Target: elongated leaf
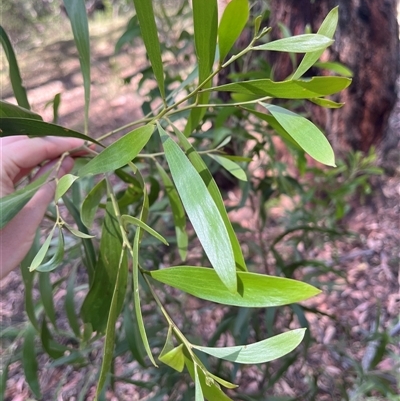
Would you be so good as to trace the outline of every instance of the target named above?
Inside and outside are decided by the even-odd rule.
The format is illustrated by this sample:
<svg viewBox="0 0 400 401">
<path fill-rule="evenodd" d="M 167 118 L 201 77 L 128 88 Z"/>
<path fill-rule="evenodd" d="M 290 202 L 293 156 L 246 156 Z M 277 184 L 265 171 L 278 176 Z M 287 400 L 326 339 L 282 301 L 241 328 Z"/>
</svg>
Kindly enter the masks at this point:
<svg viewBox="0 0 400 401">
<path fill-rule="evenodd" d="M 218 36 L 220 59 L 221 64 L 240 35 L 246 25 L 249 15 L 249 7 L 248 0 L 232 0 L 226 7 L 221 18 L 218 30 Z"/>
<path fill-rule="evenodd" d="M 37 191 L 46 181 L 50 173 L 47 173 L 37 179 L 25 187 L 16 191 L 9 195 L 0 198 L 0 229 L 2 229 L 12 218 L 16 216 L 19 211 L 25 206 Z"/>
<path fill-rule="evenodd" d="M 247 181 L 247 177 L 245 171 L 236 163 L 222 156 L 213 154 L 209 154 L 207 155 L 213 159 L 235 177 L 243 181 Z"/>
<path fill-rule="evenodd" d="M 79 177 L 75 176 L 71 174 L 66 174 L 58 180 L 58 181 L 55 193 L 54 201 L 57 202 L 68 190 L 71 186 Z"/>
<path fill-rule="evenodd" d="M 152 0 L 134 0 L 135 9 L 140 26 L 142 36 L 148 56 L 150 60 L 154 74 L 156 78 L 162 98 L 165 99 L 164 75 L 163 66 L 161 55 L 160 44 L 157 31 L 152 3 Z"/>
<path fill-rule="evenodd" d="M 195 401 L 204 401 L 204 398 L 202 390 L 198 372 L 198 368 L 196 364 L 194 366 L 194 372 L 195 390 Z"/>
<path fill-rule="evenodd" d="M 304 150 L 307 153 L 316 160 L 324 164 L 331 166 L 335 166 L 335 160 L 334 153 L 328 141 L 324 135 L 313 123 L 301 116 L 281 107 L 273 105 L 269 105 L 264 103 L 259 103 L 263 106 L 271 113 L 282 126 Z"/>
<path fill-rule="evenodd" d="M 199 69 L 199 83 L 202 83 L 209 75 L 212 69 L 215 55 L 218 29 L 218 15 L 217 0 L 193 0 L 193 20 L 194 26 L 195 46 Z"/>
<path fill-rule="evenodd" d="M 121 233 L 111 200 L 108 200 L 106 207 L 106 215 L 103 222 L 102 229 L 102 234 L 100 242 L 100 253 L 96 264 L 94 278 L 91 286 L 81 308 L 81 315 L 84 322 L 92 325 L 94 331 L 103 332 L 106 327 L 112 299 L 117 279 L 118 269 L 115 267 L 120 265 L 120 257 L 122 249 L 122 242 Z M 122 307 L 124 298 L 124 294 L 121 290 L 118 294 L 118 306 L 117 310 L 120 311 Z M 125 280 L 127 280 L 127 259 L 124 253 L 123 268 L 122 272 L 126 272 Z"/>
<path fill-rule="evenodd" d="M 0 40 L 7 58 L 9 65 L 9 73 L 10 79 L 14 94 L 19 106 L 29 110 L 30 108 L 29 102 L 27 96 L 25 87 L 23 86 L 21 77 L 18 65 L 14 51 L 8 36 L 2 26 L 0 24 Z"/>
<path fill-rule="evenodd" d="M 195 43 L 196 52 L 198 64 L 199 84 L 203 84 L 210 75 L 215 58 L 218 28 L 218 12 L 216 0 L 195 0 L 192 2 L 193 8 L 193 16 Z M 190 113 L 184 135 L 189 136 L 203 118 L 207 108 L 193 108 Z M 207 104 L 209 99 L 209 94 L 201 92 L 197 96 L 197 104 Z M 202 87 L 207 88 L 211 87 L 211 80 Z"/>
<path fill-rule="evenodd" d="M 2 100 L 0 100 L 0 118 L 8 117 L 21 118 L 26 118 L 33 119 L 42 120 L 41 116 L 31 111 L 20 106 L 15 105 Z"/>
<path fill-rule="evenodd" d="M 243 108 L 243 109 L 256 116 L 260 119 L 265 121 L 284 139 L 286 143 L 300 150 L 302 149 L 301 147 L 288 133 L 276 119 L 275 117 L 269 114 L 263 113 L 260 112 L 253 109 L 247 108 Z"/>
<path fill-rule="evenodd" d="M 218 280 L 218 276 L 214 270 L 202 267 L 184 266 L 179 266 L 150 272 L 149 274 L 155 279 L 165 284 L 179 289 L 197 297 L 222 304 L 246 307 L 267 307 L 278 306 L 298 302 L 307 299 L 320 293 L 318 289 L 308 284 L 295 280 L 246 272 L 238 272 L 238 293 L 232 293 Z"/>
<path fill-rule="evenodd" d="M 86 266 L 89 279 L 89 284 L 91 285 L 93 281 L 94 271 L 96 263 L 96 253 L 91 238 L 82 238 L 82 242 L 84 250 L 84 256 L 83 260 Z M 64 203 L 73 219 L 74 219 L 78 227 L 80 232 L 88 234 L 88 232 L 85 226 L 80 219 L 80 215 L 78 210 L 73 203 L 68 197 L 64 195 L 63 198 Z"/>
<path fill-rule="evenodd" d="M 57 359 L 63 357 L 65 352 L 69 351 L 68 347 L 62 345 L 54 341 L 53 337 L 47 325 L 46 318 L 43 318 L 42 323 L 41 330 L 41 334 L 40 332 L 42 344 L 44 349 L 47 353 L 52 359 Z"/>
<path fill-rule="evenodd" d="M 137 226 L 143 229 L 166 245 L 170 245 L 168 243 L 163 236 L 139 219 L 136 218 L 132 216 L 126 215 L 122 215 L 121 217 L 121 221 L 124 225 L 126 228 L 127 224 L 132 224 Z"/>
<path fill-rule="evenodd" d="M 53 102 L 53 124 L 57 124 L 59 116 L 59 108 L 61 100 L 61 94 L 59 93 L 57 93 L 54 97 L 52 104 Z"/>
<path fill-rule="evenodd" d="M 75 285 L 77 265 L 75 265 L 72 270 L 69 276 L 67 284 L 65 300 L 65 310 L 69 325 L 77 338 L 80 338 L 80 326 L 76 312 L 75 307 Z"/>
<path fill-rule="evenodd" d="M 146 364 L 144 360 L 145 351 L 143 345 L 140 341 L 140 334 L 138 329 L 137 320 L 135 315 L 130 309 L 127 305 L 125 307 L 123 323 L 124 325 L 126 339 L 130 350 L 132 354 L 136 360 L 142 367 L 146 367 Z"/>
<path fill-rule="evenodd" d="M 338 7 L 334 7 L 329 13 L 322 23 L 317 33 L 326 37 L 332 39 L 336 30 L 337 25 L 338 21 Z M 308 53 L 304 56 L 301 62 L 291 79 L 295 80 L 300 78 L 316 61 L 320 58 L 324 51 L 324 49 L 314 52 Z"/>
<path fill-rule="evenodd" d="M 106 181 L 103 179 L 96 184 L 87 195 L 84 200 L 82 204 L 81 211 L 81 218 L 84 225 L 88 228 L 92 226 L 99 204 L 102 198 L 106 192 Z"/>
<path fill-rule="evenodd" d="M 165 155 L 176 187 L 188 216 L 209 260 L 224 284 L 231 292 L 237 292 L 237 283 L 236 270 L 234 256 L 228 233 L 220 213 L 205 184 L 201 177 L 180 148 L 167 134 L 159 124 L 158 128 L 165 152 Z"/>
<path fill-rule="evenodd" d="M 11 364 L 11 360 L 9 359 L 5 361 L 4 362 L 4 357 L 2 363 L 2 368 L 0 372 L 0 400 L 3 401 L 5 400 L 5 396 L 7 381 L 8 380 L 9 366 Z"/>
<path fill-rule="evenodd" d="M 71 25 L 76 46 L 78 50 L 80 65 L 84 83 L 85 109 L 85 134 L 88 130 L 89 109 L 90 99 L 90 86 L 91 82 L 90 63 L 90 50 L 89 33 L 86 9 L 84 0 L 63 0 Z"/>
<path fill-rule="evenodd" d="M 28 326 L 25 332 L 22 353 L 22 362 L 25 378 L 28 384 L 30 389 L 37 399 L 42 399 L 40 387 L 38 377 L 38 364 L 36 359 L 35 344 L 35 330 L 32 326 Z"/>
<path fill-rule="evenodd" d="M 91 235 L 84 232 L 82 232 L 77 229 L 76 229 L 64 221 L 63 224 L 63 226 L 75 236 L 82 239 L 90 239 L 96 237 L 93 235 Z"/>
<path fill-rule="evenodd" d="M 39 287 L 40 295 L 43 307 L 47 316 L 55 329 L 56 327 L 56 314 L 53 299 L 53 288 L 50 279 L 49 273 L 45 272 L 39 274 Z"/>
<path fill-rule="evenodd" d="M 331 95 L 340 91 L 348 87 L 351 83 L 351 79 L 340 77 L 314 77 L 308 80 L 274 82 L 269 79 L 262 79 L 232 83 L 210 88 L 213 91 L 222 91 L 233 92 L 250 95 L 269 96 L 276 98 L 287 99 L 307 99 Z"/>
<path fill-rule="evenodd" d="M 102 151 L 101 153 L 91 160 L 83 167 L 79 170 L 78 175 L 82 177 L 82 176 L 90 174 L 96 174 L 103 173 L 115 170 L 125 165 L 136 157 L 146 144 L 150 138 L 154 130 L 154 125 L 148 125 L 138 128 L 125 135 Z"/>
<path fill-rule="evenodd" d="M 36 276 L 36 272 L 30 272 L 29 267 L 35 256 L 40 248 L 40 238 L 39 229 L 37 229 L 35 237 L 33 243 L 29 251 L 21 263 L 20 268 L 21 274 L 24 284 L 24 304 L 26 313 L 30 322 L 37 332 L 41 331 L 40 330 L 40 326 L 36 316 L 35 310 L 36 302 L 33 296 L 33 292 L 34 280 Z"/>
<path fill-rule="evenodd" d="M 208 190 L 218 209 L 227 230 L 234 254 L 236 268 L 247 272 L 247 270 L 244 258 L 241 250 L 240 245 L 226 211 L 221 194 L 215 181 L 201 157 L 192 146 L 185 136 L 175 127 L 173 127 L 181 145 L 184 149 L 188 158 L 196 170 L 201 176 Z"/>
<path fill-rule="evenodd" d="M 102 363 L 96 391 L 96 397 L 98 397 L 104 386 L 107 376 L 111 369 L 115 344 L 115 334 L 116 324 L 120 311 L 120 300 L 125 296 L 127 280 L 126 249 L 122 247 L 119 263 L 117 269 L 117 274 L 107 321 Z"/>
<path fill-rule="evenodd" d="M 242 346 L 236 346 L 219 348 L 196 346 L 193 347 L 212 356 L 238 363 L 247 364 L 255 364 L 268 362 L 279 358 L 294 350 L 301 342 L 304 336 L 306 329 L 298 329 L 283 333 L 268 339 L 251 344 Z"/>
<path fill-rule="evenodd" d="M 253 47 L 253 50 L 259 50 L 278 51 L 283 52 L 302 53 L 313 52 L 326 49 L 329 46 L 335 41 L 323 35 L 315 34 L 304 34 L 281 39 L 261 45 Z"/>
<path fill-rule="evenodd" d="M 31 272 L 37 269 L 42 263 L 48 251 L 51 241 L 53 237 L 56 226 L 57 225 L 54 225 L 51 231 L 33 260 L 29 268 Z"/>
<path fill-rule="evenodd" d="M 232 401 L 220 388 L 219 386 L 210 376 L 206 377 L 205 372 L 197 365 L 196 369 L 198 377 L 198 384 L 200 384 L 202 391 L 202 393 L 206 400 L 211 401 Z M 185 355 L 185 364 L 191 377 L 196 383 L 195 370 L 195 366 L 192 359 Z"/>
<path fill-rule="evenodd" d="M 27 135 L 31 137 L 43 137 L 47 136 L 70 137 L 78 138 L 95 143 L 100 146 L 104 147 L 102 144 L 88 136 L 67 128 L 57 125 L 35 119 L 27 118 L 13 118 L 7 117 L 0 119 L 0 137 L 19 135 Z"/>
<path fill-rule="evenodd" d="M 315 98 L 311 99 L 307 99 L 313 103 L 326 108 L 330 108 L 335 109 L 340 108 L 346 103 L 340 103 L 333 101 L 329 99 L 318 98 Z"/>
<path fill-rule="evenodd" d="M 61 229 L 59 229 L 57 247 L 55 252 L 53 256 L 50 260 L 43 264 L 42 264 L 34 269 L 40 272 L 49 272 L 54 270 L 58 267 L 60 266 L 63 261 L 64 255 L 64 237 Z M 32 267 L 31 265 L 31 270 L 33 270 Z"/>
<path fill-rule="evenodd" d="M 187 255 L 188 243 L 188 235 L 186 229 L 186 217 L 184 209 L 182 203 L 176 190 L 171 180 L 165 171 L 159 163 L 156 163 L 156 166 L 159 172 L 161 178 L 164 184 L 167 196 L 171 205 L 172 213 L 177 241 L 178 249 L 179 254 L 182 261 L 186 260 Z"/>
<path fill-rule="evenodd" d="M 133 298 L 134 302 L 135 312 L 137 319 L 139 331 L 144 347 L 148 356 L 150 360 L 154 366 L 158 367 L 155 361 L 151 351 L 146 332 L 144 324 L 143 317 L 140 305 L 139 282 L 139 276 L 138 278 L 139 270 L 138 260 L 139 254 L 140 230 L 139 227 L 135 234 L 133 245 L 133 264 L 132 268 L 133 272 L 132 274 L 133 278 Z"/>
<path fill-rule="evenodd" d="M 336 73 L 345 77 L 349 77 L 349 78 L 353 77 L 353 72 L 346 66 L 340 63 L 336 62 L 315 62 L 314 66 L 319 68 L 324 69 L 335 72 Z"/>
</svg>

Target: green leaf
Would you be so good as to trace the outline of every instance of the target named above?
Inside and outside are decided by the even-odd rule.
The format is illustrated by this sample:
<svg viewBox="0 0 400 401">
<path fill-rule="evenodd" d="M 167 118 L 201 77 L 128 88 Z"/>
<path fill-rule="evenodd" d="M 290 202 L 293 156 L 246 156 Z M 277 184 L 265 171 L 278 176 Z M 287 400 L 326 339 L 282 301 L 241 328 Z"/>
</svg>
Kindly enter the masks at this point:
<svg viewBox="0 0 400 401">
<path fill-rule="evenodd" d="M 214 63 L 216 52 L 216 47 L 218 28 L 218 9 L 216 0 L 193 0 L 193 18 L 194 28 L 195 46 L 198 64 L 199 81 L 198 84 L 203 84 L 210 75 Z M 202 108 L 193 108 L 190 113 L 185 130 L 185 135 L 189 136 L 203 118 L 207 108 Z M 198 94 L 196 100 L 198 104 L 208 104 L 210 94 L 202 92 Z M 211 86 L 211 80 L 202 87 L 207 88 Z"/>
<path fill-rule="evenodd" d="M 37 191 L 46 181 L 50 173 L 47 173 L 42 176 L 25 187 L 16 191 L 13 193 L 0 198 L 0 229 L 4 228 L 7 223 L 14 217 L 18 214 L 18 213 L 29 201 L 34 195 Z"/>
<path fill-rule="evenodd" d="M 166 245 L 169 245 L 165 238 L 160 234 L 142 221 L 141 220 L 129 215 L 122 215 L 121 217 L 121 221 L 124 225 L 125 228 L 128 224 L 132 224 L 137 226 L 143 229 L 153 236 Z"/>
<path fill-rule="evenodd" d="M 194 28 L 195 46 L 199 69 L 199 83 L 201 83 L 210 75 L 214 61 L 216 49 L 218 26 L 218 15 L 217 0 L 193 0 L 193 20 Z"/>
<path fill-rule="evenodd" d="M 148 56 L 152 66 L 153 71 L 157 81 L 162 98 L 165 99 L 164 74 L 160 46 L 152 3 L 152 0 L 134 0 L 135 9 L 140 26 L 142 36 Z"/>
<path fill-rule="evenodd" d="M 129 347 L 129 349 L 136 360 L 142 367 L 146 367 L 146 362 L 145 364 L 144 357 L 145 351 L 143 345 L 140 341 L 140 334 L 138 329 L 137 320 L 135 315 L 126 304 L 125 308 L 123 321 L 126 339 Z"/>
<path fill-rule="evenodd" d="M 138 326 L 141 338 L 145 349 L 148 356 L 150 360 L 154 366 L 158 367 L 155 361 L 151 351 L 146 332 L 140 305 L 139 282 L 139 276 L 138 278 L 139 271 L 139 267 L 138 263 L 139 253 L 140 229 L 139 227 L 135 234 L 133 245 L 133 256 L 132 254 L 133 262 L 132 270 L 133 282 L 133 296 L 136 317 L 137 317 Z"/>
<path fill-rule="evenodd" d="M 214 380 L 211 375 L 206 377 L 205 373 L 201 367 L 197 365 L 196 369 L 198 376 L 198 383 L 201 387 L 203 396 L 209 401 L 232 401 L 220 388 L 218 384 Z M 185 364 L 191 377 L 196 383 L 195 370 L 195 365 L 192 359 L 185 354 Z"/>
<path fill-rule="evenodd" d="M 261 97 L 269 96 L 274 98 L 287 99 L 307 99 L 331 95 L 340 91 L 348 87 L 351 83 L 351 79 L 340 77 L 314 77 L 309 80 L 300 80 L 296 81 L 292 80 L 289 81 L 275 82 L 269 79 L 262 79 L 232 83 L 210 88 L 209 91 L 223 91 L 240 93 L 242 94 L 257 95 Z"/>
<path fill-rule="evenodd" d="M 76 46 L 78 50 L 80 63 L 84 84 L 85 110 L 85 133 L 87 133 L 89 116 L 90 92 L 91 79 L 90 66 L 90 50 L 89 33 L 86 9 L 84 0 L 63 0 L 71 25 Z"/>
<path fill-rule="evenodd" d="M 173 127 L 174 131 L 178 138 L 181 145 L 184 149 L 188 158 L 202 178 L 209 192 L 217 207 L 226 227 L 234 254 L 236 268 L 247 272 L 247 270 L 244 258 L 241 250 L 240 245 L 226 211 L 220 191 L 213 177 L 201 157 L 192 146 L 185 136 L 175 127 Z"/>
<path fill-rule="evenodd" d="M 113 143 L 105 149 L 98 155 L 88 162 L 85 166 L 80 169 L 78 173 L 81 177 L 85 175 L 103 173 L 115 170 L 125 165 L 136 157 L 149 140 L 154 130 L 154 125 L 150 124 L 138 128 L 125 135 Z"/>
<path fill-rule="evenodd" d="M 30 273 L 31 272 L 37 269 L 42 263 L 48 251 L 51 241 L 53 237 L 56 226 L 57 225 L 54 225 L 51 231 L 33 260 L 29 268 Z"/>
<path fill-rule="evenodd" d="M 326 49 L 329 46 L 335 41 L 323 35 L 315 34 L 303 34 L 301 35 L 294 36 L 287 38 L 279 39 L 262 45 L 256 46 L 251 49 L 255 50 L 259 50 L 278 51 L 282 52 L 303 53 L 313 52 Z"/>
<path fill-rule="evenodd" d="M 47 354 L 53 359 L 58 359 L 64 356 L 65 352 L 69 351 L 68 347 L 62 345 L 54 341 L 53 337 L 47 325 L 46 320 L 44 316 L 42 323 L 41 330 L 40 336 L 41 334 L 41 339 L 43 347 Z"/>
<path fill-rule="evenodd" d="M 120 257 L 122 249 L 122 242 L 121 233 L 111 200 L 106 203 L 106 214 L 103 223 L 100 244 L 99 256 L 94 270 L 95 272 L 92 284 L 81 308 L 81 315 L 84 323 L 90 323 L 94 331 L 103 332 L 106 327 L 112 299 L 117 280 L 118 270 L 115 266 L 120 266 Z M 127 259 L 125 254 L 121 268 L 127 282 Z M 122 307 L 124 298 L 124 294 L 121 290 L 118 295 L 118 312 Z"/>
<path fill-rule="evenodd" d="M 95 143 L 100 146 L 104 147 L 102 144 L 88 136 L 67 128 L 54 124 L 30 118 L 14 118 L 8 117 L 0 119 L 0 137 L 19 135 L 27 135 L 31 137 L 43 137 L 47 136 L 68 137 L 73 137 L 78 138 Z"/>
<path fill-rule="evenodd" d="M 34 395 L 38 399 L 42 399 L 38 377 L 38 364 L 36 359 L 35 344 L 35 329 L 29 325 L 25 332 L 23 345 L 22 352 L 22 363 L 26 382 L 28 383 L 30 389 Z"/>
<path fill-rule="evenodd" d="M 96 262 L 96 253 L 91 238 L 82 238 L 82 242 L 84 250 L 84 254 L 83 261 L 86 266 L 89 280 L 89 284 L 92 284 Z M 79 212 L 74 204 L 68 197 L 64 195 L 63 198 L 64 203 L 70 214 L 75 221 L 81 233 L 89 234 L 84 224 L 82 223 Z"/>
<path fill-rule="evenodd" d="M 325 36 L 330 39 L 332 39 L 336 30 L 337 25 L 338 21 L 338 7 L 334 7 L 329 13 L 322 23 L 317 33 Z M 297 69 L 292 76 L 291 79 L 294 80 L 298 79 L 320 58 L 324 51 L 324 49 L 315 52 L 311 52 L 306 54 L 303 58 L 300 64 Z"/>
<path fill-rule="evenodd" d="M 300 146 L 288 133 L 276 119 L 275 117 L 269 114 L 262 113 L 249 108 L 244 108 L 243 106 L 243 109 L 254 115 L 260 119 L 266 121 L 270 126 L 278 134 L 283 138 L 286 143 L 292 146 L 297 149 L 301 150 L 302 148 Z"/>
<path fill-rule="evenodd" d="M 20 268 L 21 274 L 24 284 L 24 301 L 25 311 L 32 326 L 39 332 L 40 330 L 40 326 L 36 316 L 35 310 L 36 302 L 34 299 L 33 295 L 34 279 L 36 275 L 35 272 L 30 272 L 29 267 L 32 261 L 39 250 L 40 249 L 40 245 L 39 241 L 40 237 L 39 229 L 38 229 L 35 236 L 34 241 L 29 251 L 21 263 Z"/>
<path fill-rule="evenodd" d="M 2 368 L 0 371 L 0 400 L 3 401 L 5 400 L 5 394 L 7 386 L 7 382 L 9 370 L 9 365 L 13 362 L 9 359 L 5 360 L 5 358 L 3 358 L 2 363 Z"/>
<path fill-rule="evenodd" d="M 64 255 L 64 237 L 61 229 L 59 229 L 58 238 L 58 240 L 55 252 L 53 256 L 50 260 L 43 264 L 42 264 L 34 269 L 40 272 L 49 272 L 55 269 L 59 266 L 60 266 L 63 261 Z M 31 268 L 32 270 L 32 265 Z"/>
<path fill-rule="evenodd" d="M 279 358 L 294 350 L 301 342 L 304 336 L 306 329 L 303 328 L 294 330 L 274 336 L 274 337 L 248 345 L 217 348 L 211 347 L 205 347 L 193 345 L 194 348 L 206 353 L 215 357 L 242 364 L 256 364 L 268 362 Z"/>
<path fill-rule="evenodd" d="M 83 201 L 81 208 L 81 218 L 83 223 L 87 228 L 91 228 L 100 202 L 102 198 L 106 192 L 106 181 L 103 179 L 92 188 Z"/>
<path fill-rule="evenodd" d="M 339 108 L 343 107 L 345 103 L 340 103 L 333 101 L 329 99 L 319 98 L 314 98 L 312 99 L 308 99 L 309 101 L 322 107 L 335 109 Z"/>
<path fill-rule="evenodd" d="M 76 229 L 64 221 L 63 222 L 63 226 L 75 236 L 82 239 L 88 239 L 95 238 L 95 236 L 93 235 L 88 234 L 84 232 L 82 232 L 77 229 Z"/>
<path fill-rule="evenodd" d="M 61 100 L 61 94 L 59 93 L 57 93 L 54 97 L 52 104 L 53 102 L 53 124 L 57 124 L 59 115 L 59 108 Z"/>
<path fill-rule="evenodd" d="M 288 110 L 278 106 L 260 103 L 263 106 L 271 113 L 282 126 L 302 148 L 307 153 L 316 160 L 329 166 L 335 166 L 335 160 L 334 153 L 328 141 L 322 132 L 311 122 L 305 118 Z"/>
<path fill-rule="evenodd" d="M 15 97 L 19 106 L 29 110 L 30 108 L 29 102 L 27 97 L 26 90 L 22 83 L 22 79 L 20 73 L 16 57 L 11 43 L 7 34 L 1 25 L 0 27 L 0 40 L 7 58 L 9 65 L 9 74 L 11 83 Z"/>
<path fill-rule="evenodd" d="M 187 255 L 188 243 L 188 235 L 186 229 L 186 217 L 184 209 L 181 201 L 175 187 L 173 183 L 161 165 L 157 161 L 156 166 L 165 187 L 165 190 L 171 206 L 173 219 L 174 223 L 178 249 L 179 254 L 182 261 L 186 260 Z"/>
<path fill-rule="evenodd" d="M 99 396 L 104 386 L 107 376 L 111 369 L 115 344 L 115 337 L 116 323 L 121 310 L 121 298 L 123 299 L 125 295 L 127 282 L 127 273 L 128 275 L 126 259 L 126 251 L 123 246 L 121 253 L 117 269 L 117 274 L 107 321 L 107 325 L 106 329 L 102 363 L 99 377 L 96 392 L 96 398 Z"/>
<path fill-rule="evenodd" d="M 31 111 L 20 106 L 15 105 L 2 100 L 0 100 L 0 118 L 8 117 L 21 118 L 27 118 L 31 119 L 42 120 L 41 116 Z"/>
<path fill-rule="evenodd" d="M 56 202 L 66 193 L 71 186 L 79 177 L 71 174 L 66 174 L 59 179 L 57 183 L 54 200 Z"/>
<path fill-rule="evenodd" d="M 221 18 L 218 30 L 218 40 L 221 65 L 223 61 L 228 54 L 234 44 L 239 37 L 245 26 L 249 17 L 249 7 L 248 0 L 232 0 L 226 7 Z"/>
<path fill-rule="evenodd" d="M 238 293 L 232 293 L 221 283 L 215 271 L 211 269 L 203 267 L 183 266 L 179 266 L 148 272 L 154 279 L 168 285 L 179 289 L 199 298 L 222 304 L 235 306 L 250 307 L 268 307 L 284 305 L 301 301 L 316 295 L 321 292 L 311 285 L 290 279 L 246 272 L 238 272 Z"/>
<path fill-rule="evenodd" d="M 234 256 L 228 233 L 219 211 L 204 182 L 199 174 L 190 162 L 183 151 L 179 147 L 167 134 L 162 127 L 158 125 L 159 132 L 172 177 L 187 214 L 211 264 L 217 272 L 224 285 L 232 292 L 237 292 L 237 283 L 236 270 Z"/>
<path fill-rule="evenodd" d="M 198 367 L 195 363 L 194 365 L 194 371 L 195 389 L 195 401 L 204 401 L 204 398 L 202 390 L 198 372 Z"/>
<path fill-rule="evenodd" d="M 316 62 L 313 67 L 317 67 L 323 69 L 329 70 L 341 75 L 349 78 L 353 77 L 353 73 L 349 68 L 342 64 L 337 62 Z"/>
<path fill-rule="evenodd" d="M 56 327 L 56 314 L 53 299 L 53 288 L 50 280 L 50 276 L 48 272 L 44 272 L 39 274 L 39 287 L 40 295 L 43 307 L 45 312 L 53 326 Z"/>
<path fill-rule="evenodd" d="M 80 339 L 80 326 L 77 315 L 75 309 L 75 285 L 76 277 L 77 265 L 75 264 L 69 276 L 67 283 L 66 293 L 65 300 L 65 309 L 68 322 L 76 337 Z"/>
<path fill-rule="evenodd" d="M 169 366 L 179 372 L 182 372 L 184 367 L 184 363 L 183 344 L 180 344 L 180 345 L 167 352 L 161 353 L 158 359 L 165 364 Z"/>
<path fill-rule="evenodd" d="M 229 159 L 219 155 L 213 154 L 208 154 L 208 156 L 212 158 L 214 160 L 224 168 L 231 174 L 235 177 L 243 181 L 247 181 L 247 177 L 245 171 L 236 163 Z"/>
</svg>

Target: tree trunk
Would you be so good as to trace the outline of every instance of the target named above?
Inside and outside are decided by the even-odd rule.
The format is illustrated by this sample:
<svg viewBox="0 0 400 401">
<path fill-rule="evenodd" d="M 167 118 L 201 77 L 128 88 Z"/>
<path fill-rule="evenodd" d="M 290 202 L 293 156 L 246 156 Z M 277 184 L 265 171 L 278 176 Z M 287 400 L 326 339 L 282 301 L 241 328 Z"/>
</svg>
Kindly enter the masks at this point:
<svg viewBox="0 0 400 401">
<path fill-rule="evenodd" d="M 339 4 L 339 22 L 334 44 L 329 51 L 329 60 L 342 62 L 353 71 L 353 84 L 334 100 L 347 103 L 342 109 L 316 112 L 315 121 L 323 126 L 336 150 L 341 151 L 356 149 L 367 151 L 373 145 L 378 145 L 384 137 L 390 113 L 396 101 L 396 79 L 399 73 L 399 35 L 397 19 L 397 0 L 320 0 L 313 2 L 309 0 L 271 0 L 271 26 L 276 26 L 279 21 L 285 24 L 293 34 L 303 34 L 306 24 L 310 24 L 314 33 L 330 9 Z M 292 71 L 292 65 L 287 55 L 272 55 L 271 61 L 274 65 L 274 75 L 276 80 L 285 79 Z M 279 30 L 275 28 L 272 34 L 275 38 L 280 36 Z"/>
</svg>

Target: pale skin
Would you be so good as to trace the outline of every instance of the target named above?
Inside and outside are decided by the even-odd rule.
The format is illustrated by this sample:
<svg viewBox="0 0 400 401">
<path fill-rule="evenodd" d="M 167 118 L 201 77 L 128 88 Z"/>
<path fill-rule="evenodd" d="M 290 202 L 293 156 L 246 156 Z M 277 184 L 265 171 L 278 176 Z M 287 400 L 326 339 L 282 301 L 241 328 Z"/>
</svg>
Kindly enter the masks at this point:
<svg viewBox="0 0 400 401">
<path fill-rule="evenodd" d="M 0 138 L 0 198 L 15 192 L 15 186 L 22 178 L 26 176 L 36 167 L 41 166 L 36 174 L 37 177 L 50 169 L 54 170 L 62 154 L 78 148 L 85 144 L 82 140 L 74 138 L 47 137 L 41 138 L 29 138 L 25 136 L 14 136 L 10 137 Z M 44 216 L 48 205 L 53 199 L 56 186 L 55 180 L 51 180 L 38 190 L 32 198 L 18 214 L 0 231 L 0 280 L 20 264 L 32 245 L 36 231 Z M 70 171 L 74 165 L 73 157 L 65 156 L 62 161 L 57 174 L 58 179 Z"/>
</svg>

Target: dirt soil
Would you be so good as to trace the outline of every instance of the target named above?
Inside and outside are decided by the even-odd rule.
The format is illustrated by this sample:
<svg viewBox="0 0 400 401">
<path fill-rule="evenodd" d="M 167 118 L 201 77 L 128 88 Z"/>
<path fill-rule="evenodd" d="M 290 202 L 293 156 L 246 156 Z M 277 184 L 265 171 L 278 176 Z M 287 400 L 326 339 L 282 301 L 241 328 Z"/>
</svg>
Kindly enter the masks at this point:
<svg viewBox="0 0 400 401">
<path fill-rule="evenodd" d="M 330 248 L 319 250 L 315 257 L 340 264 L 341 271 L 346 272 L 346 279 L 330 274 L 326 276 L 327 285 L 322 294 L 304 304 L 310 308 L 317 308 L 321 313 L 307 313 L 315 341 L 306 358 L 290 367 L 287 373 L 275 386 L 274 396 L 283 395 L 301 400 L 300 396 L 313 377 L 317 378 L 317 400 L 341 400 L 341 391 L 352 386 L 355 362 L 367 367 L 375 354 L 372 340 L 375 330 L 397 333 L 396 340 L 389 345 L 387 354 L 374 370 L 383 376 L 387 372 L 398 376 L 399 341 L 400 285 L 399 263 L 400 259 L 400 187 L 399 148 L 397 144 L 384 159 L 387 173 L 375 181 L 373 193 L 368 202 L 355 208 L 346 221 L 348 228 L 358 234 L 354 240 L 338 242 L 336 255 Z M 133 75 L 147 64 L 142 46 L 135 46 L 116 56 L 113 52 L 113 45 L 122 31 L 123 23 L 117 20 L 111 23 L 94 24 L 90 29 L 94 38 L 92 52 L 93 67 L 90 131 L 96 137 L 140 117 L 143 98 L 135 89 L 141 74 L 128 85 L 123 84 L 122 77 Z M 33 109 L 43 115 L 46 120 L 52 120 L 52 109 L 45 106 L 58 93 L 62 93 L 59 124 L 78 129 L 83 127 L 83 90 L 77 54 L 71 38 L 62 37 L 17 54 Z M 41 369 L 40 378 L 45 401 L 54 400 L 54 388 L 59 387 L 58 400 L 78 400 L 78 394 L 87 382 L 93 380 L 88 369 L 74 370 L 69 366 L 60 373 L 60 369 L 48 368 L 49 362 L 44 358 L 40 358 Z M 23 284 L 19 271 L 14 271 L 0 283 L 0 317 L 2 327 L 19 327 L 26 320 L 23 303 Z M 32 399 L 19 362 L 10 365 L 5 401 L 22 401 Z M 108 400 L 150 400 L 148 392 L 141 392 L 134 385 L 118 384 L 115 391 L 107 394 Z M 257 390 L 260 378 L 257 369 L 247 368 L 239 379 L 241 392 L 250 394 Z M 7 65 L 3 62 L 0 79 L 3 100 L 13 101 L 6 75 Z M 209 324 L 220 319 L 222 311 L 215 309 L 196 316 L 200 322 Z M 92 384 L 84 400 L 93 400 Z M 252 216 L 243 215 L 235 218 L 251 221 Z M 397 107 L 398 116 L 396 121 L 400 121 L 400 102 Z M 374 326 L 380 314 L 379 327 Z M 145 380 L 143 375 L 138 379 Z"/>
</svg>

